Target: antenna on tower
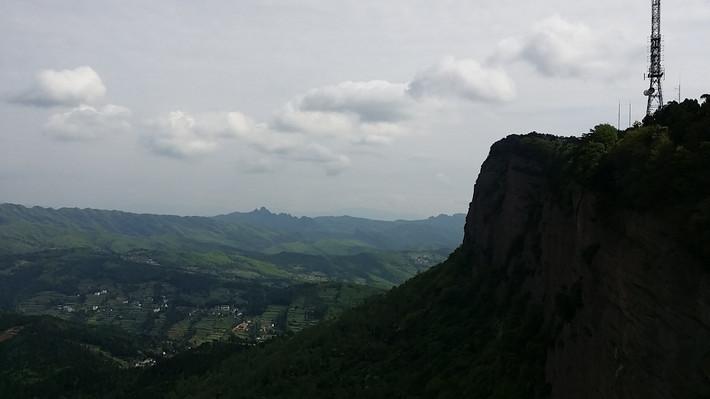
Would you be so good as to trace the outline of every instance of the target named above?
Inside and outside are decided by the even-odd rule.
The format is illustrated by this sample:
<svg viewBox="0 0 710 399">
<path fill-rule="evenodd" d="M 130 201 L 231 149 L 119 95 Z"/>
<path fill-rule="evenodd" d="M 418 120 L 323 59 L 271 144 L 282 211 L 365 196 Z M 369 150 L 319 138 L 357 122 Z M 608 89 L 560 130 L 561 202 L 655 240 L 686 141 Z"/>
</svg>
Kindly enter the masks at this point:
<svg viewBox="0 0 710 399">
<path fill-rule="evenodd" d="M 617 126 L 617 130 L 620 131 L 621 113 L 621 102 L 619 99 L 618 108 L 618 115 Z"/>
<path fill-rule="evenodd" d="M 662 65 L 662 58 L 661 54 L 662 50 L 661 27 L 661 0 L 652 0 L 652 24 L 650 42 L 649 69 L 647 75 L 650 81 L 649 88 L 643 92 L 648 99 L 646 116 L 651 116 L 655 111 L 663 107 L 664 103 L 663 100 L 661 82 L 664 76 L 664 69 Z"/>
</svg>

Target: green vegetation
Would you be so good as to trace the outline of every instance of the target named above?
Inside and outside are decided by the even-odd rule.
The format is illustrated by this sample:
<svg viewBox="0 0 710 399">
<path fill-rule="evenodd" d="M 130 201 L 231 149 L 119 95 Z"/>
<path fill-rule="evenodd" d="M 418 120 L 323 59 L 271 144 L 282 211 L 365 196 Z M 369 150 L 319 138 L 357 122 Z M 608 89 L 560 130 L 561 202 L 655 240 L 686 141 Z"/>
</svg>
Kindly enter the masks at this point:
<svg viewBox="0 0 710 399">
<path fill-rule="evenodd" d="M 283 338 L 229 357 L 209 369 L 191 375 L 185 374 L 170 384 L 168 397 L 213 397 L 218 396 L 251 398 L 302 397 L 495 397 L 504 398 L 543 397 L 547 389 L 543 381 L 545 348 L 548 342 L 541 325 L 541 309 L 527 305 L 527 297 L 514 288 L 496 300 L 490 300 L 501 281 L 514 280 L 521 284 L 521 276 L 506 276 L 498 270 L 483 269 L 472 279 L 467 253 L 459 250 L 445 263 L 419 275 L 386 295 L 369 300 L 364 306 L 346 312 L 338 319 L 306 330 L 292 338 Z M 129 394 L 140 398 L 143 392 L 154 392 L 149 383 L 148 387 L 137 388 Z M 157 366 L 156 370 L 172 370 L 174 365 L 169 361 Z M 515 273 L 525 273 L 521 268 Z"/>
<path fill-rule="evenodd" d="M 303 328 L 361 302 L 364 298 L 401 282 L 440 261 L 460 240 L 463 215 L 436 217 L 421 221 L 386 222 L 346 217 L 298 218 L 283 214 L 275 215 L 264 209 L 209 218 L 144 215 L 113 211 L 31 208 L 7 204 L 0 206 L 0 309 L 31 315 L 48 315 L 80 323 L 120 328 L 130 334 L 149 337 L 171 354 L 210 342 L 238 337 L 250 341 L 261 340 Z M 232 330 L 241 323 L 250 323 L 248 328 Z M 398 237 L 393 231 L 401 231 L 404 237 Z"/>
<path fill-rule="evenodd" d="M 503 141 L 497 144 L 546 163 L 545 173 L 552 176 L 557 185 L 553 188 L 561 197 L 560 203 L 573 203 L 564 198 L 580 186 L 586 187 L 599 194 L 608 208 L 659 213 L 678 229 L 672 233 L 695 254 L 710 264 L 710 193 L 710 174 L 698 172 L 710 170 L 710 102 L 699 103 L 695 100 L 686 100 L 681 103 L 671 102 L 652 117 L 646 118 L 643 124 L 621 132 L 608 125 L 599 125 L 580 138 L 565 138 L 536 134 L 525 136 L 516 141 Z"/>
<path fill-rule="evenodd" d="M 125 212 L 70 208 L 52 209 L 36 207 L 28 208 L 20 205 L 2 204 L 0 208 L 0 253 L 13 253 L 30 252 L 52 248 L 68 248 L 85 247 L 117 252 L 139 249 L 192 252 L 218 252 L 231 253 L 244 251 L 274 254 L 282 252 L 289 252 L 316 255 L 351 255 L 364 252 L 453 249 L 460 244 L 464 215 L 458 214 L 450 216 L 442 215 L 419 221 L 379 221 L 345 216 L 335 217 L 298 218 L 287 214 L 274 214 L 263 208 L 247 213 L 235 213 L 213 217 L 184 217 L 161 215 L 135 214 Z"/>
<path fill-rule="evenodd" d="M 299 282 L 342 281 L 388 288 L 439 262 L 461 242 L 464 215 L 446 216 L 442 215 L 424 220 L 387 222 L 348 217 L 297 218 L 284 214 L 273 214 L 263 208 L 249 213 L 236 213 L 211 218 L 143 215 L 122 212 L 64 208 L 56 210 L 36 207 L 28 208 L 19 205 L 3 204 L 0 208 L 0 255 L 29 254 L 40 251 L 84 248 L 90 250 L 121 254 L 140 263 L 152 262 L 175 265 L 187 270 L 218 275 L 232 275 L 248 279 L 282 279 Z"/>
<path fill-rule="evenodd" d="M 90 327 L 49 317 L 23 316 L 14 314 L 0 313 L 0 396 L 10 398 L 38 397 L 53 398 L 82 396 L 97 397 L 106 392 L 107 384 L 114 384 L 122 369 L 133 366 L 157 354 L 144 352 L 141 348 L 150 344 L 135 337 L 130 337 L 118 331 L 101 327 Z M 16 334 L 7 334 L 8 331 L 16 331 Z"/>
<path fill-rule="evenodd" d="M 297 317 L 285 311 L 294 303 L 301 303 L 308 312 L 310 324 L 360 303 L 366 297 L 381 292 L 376 288 L 336 282 L 310 283 L 297 283 L 292 280 L 279 278 L 253 280 L 234 273 L 228 268 L 223 270 L 183 266 L 179 263 L 159 263 L 142 251 L 135 251 L 123 254 L 85 249 L 75 249 L 0 256 L 0 306 L 30 315 L 49 315 L 68 320 L 96 325 L 113 326 L 131 334 L 147 336 L 167 347 L 170 353 L 216 340 L 229 339 L 235 326 L 243 322 L 266 322 L 265 314 L 274 309 L 283 309 L 279 317 Z M 285 333 L 290 330 L 284 322 L 266 331 L 255 331 L 242 337 L 251 340 Z"/>
</svg>

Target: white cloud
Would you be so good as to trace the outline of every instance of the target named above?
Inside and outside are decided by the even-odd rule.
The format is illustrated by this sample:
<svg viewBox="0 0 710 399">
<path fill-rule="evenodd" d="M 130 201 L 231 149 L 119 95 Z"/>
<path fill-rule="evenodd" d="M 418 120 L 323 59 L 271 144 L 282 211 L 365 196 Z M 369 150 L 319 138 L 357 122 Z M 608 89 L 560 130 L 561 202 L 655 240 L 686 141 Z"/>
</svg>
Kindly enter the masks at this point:
<svg viewBox="0 0 710 399">
<path fill-rule="evenodd" d="M 240 112 L 219 112 L 194 115 L 178 110 L 153 119 L 144 126 L 143 144 L 154 153 L 173 158 L 191 158 L 203 156 L 217 151 L 229 140 L 246 145 L 263 156 L 253 171 L 265 171 L 273 167 L 273 159 L 320 164 L 330 175 L 339 173 L 350 165 L 350 159 L 345 155 L 314 141 L 314 136 L 328 137 L 345 144 L 374 145 L 390 144 L 396 137 L 409 133 L 404 123 L 417 115 L 417 108 L 423 103 L 417 100 L 432 97 L 452 97 L 475 101 L 502 101 L 514 97 L 514 85 L 503 71 L 483 67 L 475 61 L 448 58 L 421 73 L 408 83 L 395 83 L 382 80 L 362 81 L 347 81 L 310 90 L 288 102 L 274 117 L 271 123 L 258 123 Z M 129 110 L 115 105 L 91 106 L 105 97 L 106 89 L 97 73 L 91 67 L 80 67 L 72 70 L 44 70 L 39 73 L 34 88 L 15 100 L 22 103 L 39 106 L 75 106 L 70 110 L 52 115 L 46 125 L 46 130 L 56 137 L 69 140 L 97 138 L 102 132 L 130 129 Z"/>
<path fill-rule="evenodd" d="M 285 160 L 321 164 L 329 175 L 337 175 L 350 165 L 350 161 L 347 156 L 337 153 L 325 146 L 310 141 L 305 137 L 270 129 L 266 124 L 257 124 L 243 114 L 236 112 L 229 112 L 227 116 L 229 129 L 239 138 L 263 155 L 275 157 Z M 262 158 L 254 170 L 260 171 L 266 167 L 271 168 L 273 164 L 267 159 Z"/>
<path fill-rule="evenodd" d="M 106 88 L 98 74 L 90 66 L 82 66 L 74 69 L 56 70 L 43 70 L 38 73 L 33 87 L 24 93 L 14 97 L 11 101 L 22 104 L 41 107 L 62 106 L 77 106 L 81 104 L 94 104 L 105 96 Z"/>
<path fill-rule="evenodd" d="M 338 84 L 312 89 L 290 101 L 275 116 L 271 126 L 274 130 L 343 139 L 354 144 L 378 145 L 392 143 L 396 137 L 408 134 L 407 122 L 421 114 L 426 102 L 418 100 L 433 98 L 446 98 L 477 102 L 497 102 L 511 100 L 515 95 L 515 85 L 505 72 L 497 68 L 487 68 L 472 60 L 457 60 L 453 58 L 446 58 L 439 63 L 417 74 L 410 83 L 398 83 L 381 80 L 365 81 L 346 81 Z"/>
<path fill-rule="evenodd" d="M 160 155 L 182 159 L 199 157 L 216 151 L 224 144 L 225 140 L 232 140 L 246 145 L 263 155 L 259 162 L 248 165 L 247 172 L 254 173 L 263 173 L 273 169 L 273 159 L 320 164 L 330 176 L 339 173 L 351 164 L 347 156 L 335 152 L 325 146 L 307 141 L 302 136 L 274 131 L 264 124 L 257 123 L 247 116 L 239 112 L 208 113 L 194 116 L 181 111 L 174 111 L 151 122 L 144 141 L 150 150 Z"/>
<path fill-rule="evenodd" d="M 286 104 L 282 110 L 275 115 L 272 126 L 275 130 L 333 137 L 356 143 L 373 144 L 382 144 L 391 142 L 393 136 L 403 134 L 405 130 L 399 123 L 409 118 L 413 111 L 414 102 L 406 93 L 406 84 L 376 80 L 362 82 L 348 81 L 333 85 L 313 89 Z"/>
<path fill-rule="evenodd" d="M 358 122 L 357 117 L 345 113 L 325 111 L 305 111 L 298 108 L 298 103 L 288 103 L 283 110 L 277 113 L 274 119 L 273 125 L 275 129 L 286 131 L 321 135 L 344 136 L 350 133 L 355 127 Z"/>
<path fill-rule="evenodd" d="M 110 104 L 100 107 L 95 107 L 83 104 L 64 112 L 56 113 L 50 116 L 45 126 L 45 131 L 50 135 L 61 140 L 75 141 L 95 139 L 101 136 L 109 133 L 122 132 L 129 130 L 131 126 L 130 119 L 131 111 L 124 107 Z"/>
<path fill-rule="evenodd" d="M 392 142 L 395 136 L 406 133 L 406 129 L 398 124 L 387 122 L 361 122 L 357 117 L 337 112 L 324 112 L 302 111 L 288 108 L 277 115 L 273 126 L 279 131 L 295 132 L 311 136 L 326 136 L 352 143 L 361 144 L 387 144 Z"/>
<path fill-rule="evenodd" d="M 148 148 L 157 154 L 177 158 L 188 158 L 201 156 L 216 151 L 219 147 L 220 142 L 226 139 L 247 138 L 251 135 L 254 128 L 253 123 L 249 118 L 240 113 L 204 113 L 196 116 L 179 110 L 175 110 L 152 120 L 147 123 L 144 141 Z"/>
<path fill-rule="evenodd" d="M 436 97 L 443 98 L 460 98 L 476 102 L 499 102 L 512 100 L 516 94 L 514 81 L 501 69 L 484 67 L 476 61 L 471 59 L 458 60 L 452 57 L 447 57 L 437 64 L 428 68 L 417 74 L 409 84 L 407 91 L 414 98 Z"/>
<path fill-rule="evenodd" d="M 278 143 L 272 143 L 266 135 L 262 135 L 264 127 L 257 124 L 244 114 L 237 112 L 227 112 L 203 113 L 195 116 L 182 111 L 177 110 L 150 121 L 147 126 L 144 141 L 148 148 L 157 154 L 177 158 L 186 158 L 197 157 L 217 151 L 224 140 L 242 140 L 249 144 L 260 146 L 266 149 L 278 149 Z"/>
<path fill-rule="evenodd" d="M 448 97 L 474 101 L 502 101 L 514 97 L 514 85 L 503 71 L 483 67 L 475 61 L 448 58 L 417 75 L 411 82 L 396 83 L 383 80 L 348 81 L 312 89 L 285 104 L 269 123 L 258 122 L 239 112 L 219 112 L 192 114 L 178 110 L 159 116 L 142 125 L 141 142 L 154 154 L 179 159 L 199 158 L 218 151 L 230 142 L 252 149 L 258 155 L 257 162 L 239 160 L 250 174 L 272 171 L 276 165 L 285 162 L 300 162 L 318 165 L 330 175 L 339 174 L 350 166 L 351 159 L 339 150 L 350 145 L 385 145 L 408 133 L 407 122 L 418 116 L 427 103 L 420 99 Z M 44 128 L 51 136 L 66 140 L 84 140 L 97 138 L 108 132 L 125 131 L 132 127 L 129 109 L 115 105 L 95 105 L 105 98 L 106 88 L 98 74 L 89 66 L 69 70 L 44 70 L 39 73 L 34 88 L 15 100 L 21 103 L 38 106 L 62 106 L 72 108 L 51 115 Z"/>
<path fill-rule="evenodd" d="M 490 60 L 494 63 L 521 60 L 528 63 L 544 76 L 570 78 L 579 77 L 600 76 L 613 77 L 621 72 L 629 59 L 640 56 L 642 48 L 633 49 L 619 32 L 611 32 L 607 30 L 596 31 L 581 23 L 572 23 L 556 15 L 536 23 L 530 34 L 524 37 L 516 37 L 505 39 L 499 43 L 498 50 Z"/>
<path fill-rule="evenodd" d="M 263 123 L 257 123 L 247 116 L 238 112 L 230 112 L 226 114 L 226 125 L 227 131 L 259 151 L 266 154 L 284 154 L 288 153 L 300 145 L 300 138 L 292 135 L 276 132 L 267 125 Z"/>
<path fill-rule="evenodd" d="M 407 129 L 399 123 L 391 122 L 366 122 L 351 114 L 338 112 L 312 111 L 304 111 L 294 108 L 290 103 L 282 112 L 278 113 L 274 121 L 274 129 L 287 132 L 296 132 L 308 135 L 325 136 L 343 140 L 357 144 L 390 144 L 395 137 L 406 134 Z"/>
<path fill-rule="evenodd" d="M 342 82 L 336 85 L 313 89 L 297 100 L 296 108 L 304 111 L 327 112 L 334 112 L 354 115 L 362 122 L 390 122 L 402 120 L 407 118 L 410 107 L 409 101 L 405 94 L 406 84 L 394 83 L 382 80 L 364 81 L 365 82 L 348 81 Z"/>
<path fill-rule="evenodd" d="M 408 129 L 398 124 L 390 123 L 377 123 L 375 124 L 363 124 L 359 127 L 361 134 L 357 137 L 354 138 L 350 141 L 355 144 L 370 145 L 379 145 L 392 143 L 396 137 L 405 135 L 409 132 Z"/>
<path fill-rule="evenodd" d="M 170 113 L 150 123 L 150 132 L 146 137 L 146 143 L 151 150 L 158 154 L 176 158 L 186 158 L 198 156 L 210 153 L 218 149 L 217 138 L 220 135 L 218 131 L 203 130 L 202 126 L 198 126 L 197 121 L 193 116 L 178 110 Z"/>
</svg>

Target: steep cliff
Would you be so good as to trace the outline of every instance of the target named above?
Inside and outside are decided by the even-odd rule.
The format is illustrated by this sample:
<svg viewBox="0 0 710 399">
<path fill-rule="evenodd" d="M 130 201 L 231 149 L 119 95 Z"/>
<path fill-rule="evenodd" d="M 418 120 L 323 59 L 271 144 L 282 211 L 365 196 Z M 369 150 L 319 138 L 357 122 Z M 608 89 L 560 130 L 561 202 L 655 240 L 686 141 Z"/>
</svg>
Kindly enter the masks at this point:
<svg viewBox="0 0 710 399">
<path fill-rule="evenodd" d="M 672 224 L 673 217 L 659 210 L 640 212 L 621 204 L 611 207 L 604 203 L 604 195 L 575 184 L 565 186 L 562 194 L 546 172 L 545 159 L 529 156 L 524 137 L 512 137 L 495 145 L 478 178 L 466 225 L 464 247 L 469 248 L 471 267 L 486 265 L 503 270 L 511 276 L 516 268 L 526 271 L 520 288 L 530 293 L 531 302 L 540 304 L 544 310 L 543 328 L 552 341 L 546 352 L 545 375 L 553 398 L 689 398 L 710 396 L 710 273 L 705 265 L 676 240 L 678 227 Z M 505 279 L 498 288 L 505 291 L 510 285 Z"/>
</svg>

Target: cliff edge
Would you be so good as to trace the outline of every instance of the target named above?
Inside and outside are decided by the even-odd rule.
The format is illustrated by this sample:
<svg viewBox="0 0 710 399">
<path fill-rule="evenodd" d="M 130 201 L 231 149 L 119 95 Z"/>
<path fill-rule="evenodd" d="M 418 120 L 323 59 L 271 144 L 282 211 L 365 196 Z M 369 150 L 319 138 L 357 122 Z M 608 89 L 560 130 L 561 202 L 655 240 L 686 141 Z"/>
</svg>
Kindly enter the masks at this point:
<svg viewBox="0 0 710 399">
<path fill-rule="evenodd" d="M 674 215 L 661 208 L 642 212 L 623 204 L 610 205 L 608 195 L 573 182 L 561 188 L 548 172 L 549 158 L 530 156 L 530 140 L 561 142 L 565 140 L 540 136 L 514 136 L 495 144 L 481 171 L 467 218 L 464 246 L 470 253 L 469 261 L 473 270 L 479 265 L 505 270 L 506 276 L 525 275 L 519 289 L 529 292 L 531 304 L 539 304 L 543 310 L 542 328 L 550 340 L 545 362 L 545 376 L 552 398 L 683 398 L 704 397 L 710 394 L 710 274 L 706 265 L 678 240 L 678 226 L 673 225 Z M 509 289 L 509 279 L 502 279 L 498 290 Z"/>
</svg>

